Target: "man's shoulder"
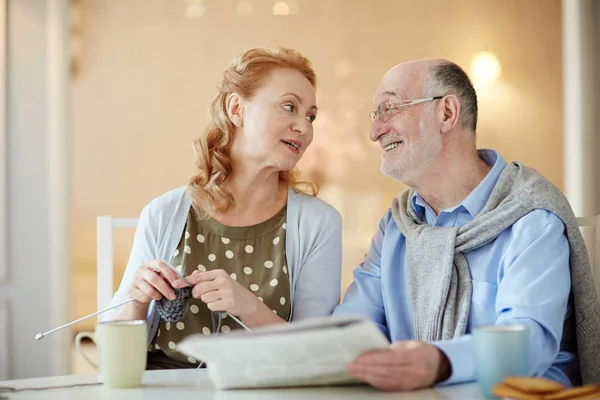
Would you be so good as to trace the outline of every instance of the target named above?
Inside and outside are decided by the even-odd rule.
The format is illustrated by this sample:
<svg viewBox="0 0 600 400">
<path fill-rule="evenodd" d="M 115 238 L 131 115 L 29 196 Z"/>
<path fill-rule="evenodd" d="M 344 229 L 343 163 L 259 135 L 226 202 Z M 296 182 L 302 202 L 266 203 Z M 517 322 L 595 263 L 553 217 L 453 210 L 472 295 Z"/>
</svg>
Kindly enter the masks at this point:
<svg viewBox="0 0 600 400">
<path fill-rule="evenodd" d="M 573 220 L 573 211 L 569 202 L 566 197 L 558 187 L 534 168 L 526 166 L 519 162 L 513 161 L 503 171 L 486 206 L 490 210 L 502 205 L 507 202 L 514 204 L 520 204 L 525 211 L 534 211 L 540 209 L 548 210 L 567 222 Z"/>
<path fill-rule="evenodd" d="M 564 231 L 566 226 L 559 216 L 548 210 L 544 209 L 534 209 L 517 220 L 509 229 L 514 239 L 519 240 L 530 240 L 536 238 L 547 229 L 556 229 Z"/>
<path fill-rule="evenodd" d="M 526 165 L 518 161 L 514 161 L 507 165 L 508 166 L 503 173 L 511 176 L 510 182 L 516 185 L 512 188 L 523 196 L 530 196 L 535 199 L 541 196 L 550 196 L 563 199 L 564 195 L 558 187 L 550 180 L 534 167 Z"/>
<path fill-rule="evenodd" d="M 378 229 L 384 237 L 386 233 L 390 227 L 394 228 L 394 227 L 398 228 L 394 220 L 392 212 L 392 208 L 390 207 L 379 220 Z"/>
</svg>

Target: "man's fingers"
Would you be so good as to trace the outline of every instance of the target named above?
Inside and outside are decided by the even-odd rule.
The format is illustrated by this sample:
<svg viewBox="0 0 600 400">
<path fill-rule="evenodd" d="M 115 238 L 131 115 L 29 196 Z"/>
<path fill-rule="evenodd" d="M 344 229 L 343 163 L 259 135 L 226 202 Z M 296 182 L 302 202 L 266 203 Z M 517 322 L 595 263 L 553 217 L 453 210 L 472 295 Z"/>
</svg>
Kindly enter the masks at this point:
<svg viewBox="0 0 600 400">
<path fill-rule="evenodd" d="M 414 350 L 425 345 L 421 342 L 414 340 L 410 340 L 412 341 L 398 341 L 391 344 L 390 349 L 396 352 L 409 351 Z"/>
<path fill-rule="evenodd" d="M 377 388 L 381 390 L 403 390 L 406 384 L 405 380 L 410 376 L 410 370 L 406 368 L 395 366 L 366 366 L 354 363 L 349 367 L 348 371 L 350 375 Z"/>
<path fill-rule="evenodd" d="M 403 367 L 378 365 L 376 366 L 369 366 L 353 363 L 348 367 L 348 373 L 354 377 L 379 389 L 390 390 L 404 386 L 403 380 L 410 376 L 408 369 Z"/>
<path fill-rule="evenodd" d="M 362 377 L 397 377 L 399 371 L 405 370 L 407 368 L 396 366 L 389 366 L 379 365 L 375 366 L 371 365 L 364 365 L 353 363 L 349 367 L 349 372 L 354 376 L 358 375 Z"/>
<path fill-rule="evenodd" d="M 377 365 L 386 366 L 407 365 L 409 361 L 402 356 L 397 350 L 393 351 L 387 349 L 383 350 L 376 350 L 367 352 L 359 355 L 353 363 L 368 366 L 375 366 Z"/>
<path fill-rule="evenodd" d="M 389 349 L 366 352 L 358 357 L 348 368 L 349 374 L 379 389 L 389 391 L 408 391 L 431 386 L 435 382 L 436 368 L 431 362 L 431 350 L 433 346 L 422 342 L 412 341 L 405 341 L 392 344 Z"/>
<path fill-rule="evenodd" d="M 383 377 L 378 376 L 364 381 L 377 389 L 382 391 L 393 392 L 406 391 L 408 390 L 403 388 L 402 384 L 395 380 Z"/>
</svg>

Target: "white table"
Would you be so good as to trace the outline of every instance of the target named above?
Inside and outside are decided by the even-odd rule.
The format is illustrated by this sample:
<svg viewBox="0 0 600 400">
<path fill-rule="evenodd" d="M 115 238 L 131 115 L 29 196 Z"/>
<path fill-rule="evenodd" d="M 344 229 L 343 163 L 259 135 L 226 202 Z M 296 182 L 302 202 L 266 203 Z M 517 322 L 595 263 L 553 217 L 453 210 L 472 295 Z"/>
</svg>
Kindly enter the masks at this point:
<svg viewBox="0 0 600 400">
<path fill-rule="evenodd" d="M 0 399 L 76 399 L 91 400 L 95 399 L 160 400 L 192 399 L 201 400 L 228 400 L 232 399 L 259 400 L 282 399 L 286 400 L 307 399 L 315 400 L 322 399 L 377 399 L 422 400 L 474 400 L 483 399 L 475 384 L 449 386 L 445 388 L 408 393 L 387 393 L 378 391 L 367 386 L 359 386 L 255 390 L 215 390 L 205 370 L 192 370 L 165 370 L 145 372 L 143 386 L 137 389 L 109 389 L 98 383 L 98 375 L 75 375 L 17 380 L 0 382 L 0 387 L 27 388 L 53 387 L 66 385 L 87 384 L 93 385 L 43 390 L 31 390 L 19 392 L 0 392 Z"/>
</svg>

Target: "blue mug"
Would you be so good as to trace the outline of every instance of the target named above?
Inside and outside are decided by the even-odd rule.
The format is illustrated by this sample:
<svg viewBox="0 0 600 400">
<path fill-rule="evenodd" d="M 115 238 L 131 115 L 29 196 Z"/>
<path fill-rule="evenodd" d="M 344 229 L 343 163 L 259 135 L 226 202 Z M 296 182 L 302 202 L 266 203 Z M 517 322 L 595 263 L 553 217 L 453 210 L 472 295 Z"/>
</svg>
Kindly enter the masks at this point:
<svg viewBox="0 0 600 400">
<path fill-rule="evenodd" d="M 492 392 L 492 387 L 496 384 L 502 382 L 507 376 L 529 376 L 529 332 L 526 325 L 494 325 L 475 328 L 473 333 L 476 367 L 476 379 L 482 393 L 486 398 L 493 399 L 497 398 Z"/>
</svg>

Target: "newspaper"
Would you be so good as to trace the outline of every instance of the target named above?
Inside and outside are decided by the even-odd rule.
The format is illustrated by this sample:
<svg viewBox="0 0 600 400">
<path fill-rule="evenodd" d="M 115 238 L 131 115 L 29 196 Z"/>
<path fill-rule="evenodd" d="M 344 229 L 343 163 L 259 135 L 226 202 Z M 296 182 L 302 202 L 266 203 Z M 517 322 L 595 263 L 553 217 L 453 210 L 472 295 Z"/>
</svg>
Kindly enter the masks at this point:
<svg viewBox="0 0 600 400">
<path fill-rule="evenodd" d="M 206 362 L 209 376 L 215 386 L 219 389 L 332 385 L 360 383 L 347 373 L 347 367 L 359 354 L 371 350 L 389 348 L 389 341 L 375 324 L 361 317 L 320 317 L 289 324 L 280 324 L 257 329 L 247 332 L 242 330 L 219 336 L 191 335 L 178 344 L 177 350 L 187 355 Z"/>
</svg>

